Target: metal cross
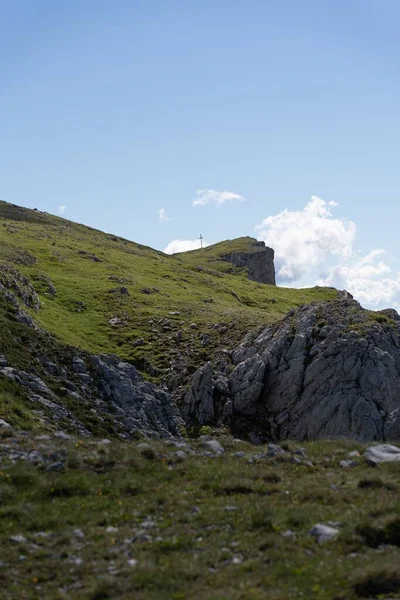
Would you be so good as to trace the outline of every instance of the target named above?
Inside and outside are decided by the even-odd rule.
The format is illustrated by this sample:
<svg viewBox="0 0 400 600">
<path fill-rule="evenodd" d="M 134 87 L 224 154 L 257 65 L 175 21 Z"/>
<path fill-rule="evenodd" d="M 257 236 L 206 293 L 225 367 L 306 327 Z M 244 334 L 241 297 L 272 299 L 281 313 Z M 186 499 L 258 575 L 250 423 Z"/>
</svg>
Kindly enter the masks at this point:
<svg viewBox="0 0 400 600">
<path fill-rule="evenodd" d="M 201 244 L 201 248 L 203 248 L 203 237 L 201 233 L 199 237 Z"/>
</svg>

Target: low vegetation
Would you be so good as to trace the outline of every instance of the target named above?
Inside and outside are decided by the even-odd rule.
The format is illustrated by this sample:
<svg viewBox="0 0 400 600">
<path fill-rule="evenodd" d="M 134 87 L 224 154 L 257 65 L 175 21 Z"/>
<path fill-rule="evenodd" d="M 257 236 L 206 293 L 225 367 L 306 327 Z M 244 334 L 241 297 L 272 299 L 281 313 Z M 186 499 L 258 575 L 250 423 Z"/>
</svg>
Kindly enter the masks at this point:
<svg viewBox="0 0 400 600">
<path fill-rule="evenodd" d="M 285 443 L 286 451 L 275 458 L 266 456 L 266 449 L 220 437 L 225 453 L 219 456 L 206 456 L 198 440 L 180 448 L 153 440 L 148 445 L 87 438 L 33 437 L 8 430 L 0 443 L 0 537 L 1 551 L 0 584 L 3 600 L 49 600 L 67 598 L 93 600 L 102 598 L 155 600 L 182 599 L 210 600 L 287 599 L 349 600 L 359 598 L 391 598 L 400 591 L 398 568 L 400 557 L 398 484 L 400 463 L 382 465 L 379 469 L 368 466 L 360 456 L 352 468 L 343 468 L 338 465 L 351 451 L 364 449 L 350 440 L 307 443 L 301 448 L 293 443 Z M 330 524 L 340 530 L 336 538 L 320 544 L 309 532 L 316 523 Z"/>
</svg>

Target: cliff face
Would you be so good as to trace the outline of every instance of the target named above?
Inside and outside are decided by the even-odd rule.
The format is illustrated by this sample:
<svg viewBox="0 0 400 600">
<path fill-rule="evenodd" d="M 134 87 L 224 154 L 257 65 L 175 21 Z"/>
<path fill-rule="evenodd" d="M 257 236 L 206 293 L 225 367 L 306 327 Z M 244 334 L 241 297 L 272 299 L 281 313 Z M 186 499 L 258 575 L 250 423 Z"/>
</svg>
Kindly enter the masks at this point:
<svg viewBox="0 0 400 600">
<path fill-rule="evenodd" d="M 260 283 L 276 285 L 275 277 L 274 258 L 274 251 L 272 248 L 266 247 L 264 241 L 255 241 L 250 247 L 250 251 L 242 252 L 236 252 L 222 256 L 221 255 L 221 260 L 227 261 L 232 263 L 238 267 L 246 267 L 248 270 L 248 275 L 249 279 Z"/>
<path fill-rule="evenodd" d="M 185 418 L 189 421 L 194 418 L 203 423 L 209 422 L 230 424 L 235 433 L 253 432 L 262 439 L 292 439 L 303 440 L 330 437 L 350 437 L 363 441 L 400 439 L 400 318 L 396 311 L 389 310 L 375 313 L 363 310 L 357 302 L 342 293 L 336 301 L 307 305 L 297 311 L 292 311 L 280 322 L 256 333 L 252 331 L 231 355 L 231 362 L 221 366 L 207 367 L 207 376 L 200 379 L 208 384 L 208 394 L 204 394 L 204 386 L 193 386 L 185 399 Z M 201 381 L 196 373 L 193 380 Z"/>
</svg>

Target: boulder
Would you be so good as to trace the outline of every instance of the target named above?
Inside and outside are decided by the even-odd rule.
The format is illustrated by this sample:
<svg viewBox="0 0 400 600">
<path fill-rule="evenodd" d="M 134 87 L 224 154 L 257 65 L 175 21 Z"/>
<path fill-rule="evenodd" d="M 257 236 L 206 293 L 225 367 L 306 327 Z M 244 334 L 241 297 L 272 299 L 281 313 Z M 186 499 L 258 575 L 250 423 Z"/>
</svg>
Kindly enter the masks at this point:
<svg viewBox="0 0 400 600">
<path fill-rule="evenodd" d="M 368 463 L 375 466 L 376 465 L 383 462 L 387 462 L 400 461 L 400 448 L 396 446 L 390 445 L 381 445 L 373 446 L 369 447 L 364 453 L 364 457 Z"/>
</svg>

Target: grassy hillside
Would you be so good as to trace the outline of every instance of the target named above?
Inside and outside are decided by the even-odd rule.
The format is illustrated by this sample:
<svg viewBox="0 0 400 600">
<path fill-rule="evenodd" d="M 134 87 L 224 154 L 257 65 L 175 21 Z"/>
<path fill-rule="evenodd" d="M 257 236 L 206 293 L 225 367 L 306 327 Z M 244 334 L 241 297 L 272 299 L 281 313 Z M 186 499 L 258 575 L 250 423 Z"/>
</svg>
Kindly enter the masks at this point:
<svg viewBox="0 0 400 600">
<path fill-rule="evenodd" d="M 10 265 L 29 279 L 40 302 L 40 309 L 28 308 L 40 326 L 64 343 L 98 353 L 115 353 L 139 365 L 148 364 L 157 370 L 150 371 L 159 376 L 175 357 L 186 356 L 193 366 L 209 358 L 217 347 L 232 347 L 249 328 L 276 320 L 291 309 L 314 300 L 332 299 L 336 293 L 334 289 L 320 288 L 298 290 L 264 285 L 249 281 L 242 272 L 228 273 L 210 268 L 209 258 L 248 246 L 250 238 L 228 241 L 203 250 L 204 255 L 197 253 L 171 257 L 150 248 L 44 213 L 0 202 L 0 264 Z M 223 269 L 232 270 L 230 264 L 219 262 Z M 207 258 L 206 265 L 201 265 L 203 256 Z M 0 272 L 0 282 L 4 280 L 4 273 Z"/>
</svg>

